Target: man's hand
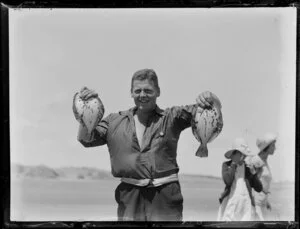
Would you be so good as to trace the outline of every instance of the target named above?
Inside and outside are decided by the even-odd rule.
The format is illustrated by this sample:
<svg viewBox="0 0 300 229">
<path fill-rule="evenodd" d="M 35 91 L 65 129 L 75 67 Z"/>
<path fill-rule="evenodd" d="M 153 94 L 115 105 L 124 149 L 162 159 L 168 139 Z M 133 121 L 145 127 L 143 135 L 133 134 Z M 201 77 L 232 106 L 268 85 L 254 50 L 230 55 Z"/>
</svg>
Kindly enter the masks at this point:
<svg viewBox="0 0 300 229">
<path fill-rule="evenodd" d="M 202 109 L 209 108 L 214 104 L 217 104 L 221 109 L 221 103 L 218 97 L 212 93 L 208 91 L 204 91 L 206 92 L 202 92 L 196 99 L 196 102 Z"/>
<path fill-rule="evenodd" d="M 86 87 L 84 87 L 80 90 L 79 95 L 79 96 L 84 102 L 84 100 L 88 100 L 89 98 L 98 97 L 98 95 L 95 91 L 91 90 Z M 73 104 L 73 106 L 72 107 L 74 115 L 76 119 L 79 123 L 82 123 L 82 120 L 81 119 L 82 113 L 77 113 L 80 111 L 77 111 L 75 103 L 77 102 L 74 99 Z M 75 93 L 74 97 L 75 99 L 75 94 L 76 95 Z"/>
<path fill-rule="evenodd" d="M 80 91 L 79 95 L 82 100 L 89 100 L 87 99 L 98 97 L 98 94 L 93 90 L 88 89 L 87 87 L 83 87 Z"/>
</svg>

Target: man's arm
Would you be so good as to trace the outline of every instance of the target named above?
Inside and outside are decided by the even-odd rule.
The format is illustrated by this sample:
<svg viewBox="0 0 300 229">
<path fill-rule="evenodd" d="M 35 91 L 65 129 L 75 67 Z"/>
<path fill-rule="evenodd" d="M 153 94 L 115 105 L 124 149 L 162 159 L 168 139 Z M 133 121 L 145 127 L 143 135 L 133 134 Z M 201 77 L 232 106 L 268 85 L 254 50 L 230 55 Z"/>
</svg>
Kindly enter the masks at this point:
<svg viewBox="0 0 300 229">
<path fill-rule="evenodd" d="M 78 132 L 77 139 L 83 146 L 88 147 L 93 147 L 102 145 L 106 144 L 106 137 L 108 126 L 109 121 L 108 123 L 109 116 L 98 123 L 98 124 L 91 134 L 88 133 L 88 129 L 84 126 L 80 116 L 79 115 L 76 109 L 75 105 L 75 101 L 73 98 L 73 105 L 72 107 L 74 115 L 77 121 L 80 123 Z M 80 91 L 80 98 L 83 100 L 87 100 L 91 98 L 97 98 L 98 94 L 93 90 L 88 89 L 87 87 L 83 87 Z"/>
<path fill-rule="evenodd" d="M 84 147 L 93 147 L 103 145 L 107 143 L 106 139 L 107 135 L 108 126 L 109 122 L 109 117 L 111 116 L 109 116 L 102 120 L 101 120 L 93 132 L 89 136 L 87 128 L 81 123 L 80 122 L 79 129 L 77 139 Z"/>
<path fill-rule="evenodd" d="M 178 106 L 171 108 L 174 117 L 175 117 L 174 121 L 175 120 L 177 125 L 181 131 L 189 127 L 191 127 L 191 121 L 192 119 L 195 115 L 197 108 L 198 105 L 196 104 L 191 104 L 193 105 L 179 106 Z"/>
<path fill-rule="evenodd" d="M 221 103 L 218 97 L 214 94 L 208 91 L 206 91 L 199 94 L 196 99 L 196 104 L 189 105 L 183 106 L 173 107 L 173 112 L 175 112 L 173 115 L 175 116 L 177 123 L 177 124 L 181 130 L 183 130 L 191 126 L 191 121 L 194 116 L 195 116 L 197 109 L 202 108 L 200 109 L 211 108 L 212 105 L 216 105 L 220 108 L 222 107 Z"/>
</svg>

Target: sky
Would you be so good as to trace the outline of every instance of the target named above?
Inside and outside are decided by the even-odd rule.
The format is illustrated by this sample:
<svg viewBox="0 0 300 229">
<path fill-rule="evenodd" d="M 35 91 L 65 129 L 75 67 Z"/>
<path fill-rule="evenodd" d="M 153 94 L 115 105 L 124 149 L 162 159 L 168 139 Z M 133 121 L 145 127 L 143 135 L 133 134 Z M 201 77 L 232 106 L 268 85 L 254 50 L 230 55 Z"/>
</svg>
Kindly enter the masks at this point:
<svg viewBox="0 0 300 229">
<path fill-rule="evenodd" d="M 105 115 L 127 109 L 134 106 L 130 93 L 130 84 L 133 73 L 141 68 L 153 68 L 158 76 L 161 94 L 157 101 L 159 107 L 164 108 L 195 103 L 196 96 L 204 91 L 211 91 L 221 99 L 224 124 L 222 132 L 214 141 L 208 144 L 209 155 L 206 159 L 194 156 L 199 145 L 190 128 L 182 132 L 178 143 L 177 160 L 182 174 L 193 174 L 221 176 L 221 166 L 225 159 L 224 154 L 231 146 L 235 137 L 245 137 L 253 153 L 257 153 L 256 138 L 267 132 L 275 132 L 278 136 L 276 153 L 269 159 L 274 181 L 295 180 L 295 103 L 296 61 L 296 8 L 264 8 L 190 9 L 183 9 L 9 9 L 10 117 L 10 126 L 11 162 L 29 165 L 45 165 L 53 167 L 70 166 L 88 166 L 110 171 L 110 161 L 107 147 L 84 148 L 77 140 L 78 124 L 72 113 L 72 96 L 84 86 L 94 90 L 98 93 L 105 106 Z"/>
</svg>

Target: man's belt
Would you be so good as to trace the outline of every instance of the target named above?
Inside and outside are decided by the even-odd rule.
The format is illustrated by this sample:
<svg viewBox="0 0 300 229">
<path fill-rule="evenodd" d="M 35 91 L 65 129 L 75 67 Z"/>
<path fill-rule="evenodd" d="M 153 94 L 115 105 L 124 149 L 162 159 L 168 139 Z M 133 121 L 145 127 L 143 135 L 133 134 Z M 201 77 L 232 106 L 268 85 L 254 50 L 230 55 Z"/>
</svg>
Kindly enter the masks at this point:
<svg viewBox="0 0 300 229">
<path fill-rule="evenodd" d="M 121 178 L 121 182 L 123 182 L 137 186 L 143 187 L 147 186 L 148 187 L 157 187 L 171 182 L 178 181 L 178 174 L 176 173 L 165 177 L 153 179 L 143 179 L 125 178 Z"/>
</svg>

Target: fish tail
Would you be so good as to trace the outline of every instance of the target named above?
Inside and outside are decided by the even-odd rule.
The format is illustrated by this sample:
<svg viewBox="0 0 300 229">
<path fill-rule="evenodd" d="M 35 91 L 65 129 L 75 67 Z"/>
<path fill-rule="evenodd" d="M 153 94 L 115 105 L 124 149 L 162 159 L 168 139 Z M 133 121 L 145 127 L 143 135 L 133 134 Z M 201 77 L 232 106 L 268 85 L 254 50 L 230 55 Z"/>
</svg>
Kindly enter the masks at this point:
<svg viewBox="0 0 300 229">
<path fill-rule="evenodd" d="M 201 144 L 197 150 L 196 155 L 196 156 L 201 157 L 208 157 L 208 151 L 207 144 Z"/>
</svg>

